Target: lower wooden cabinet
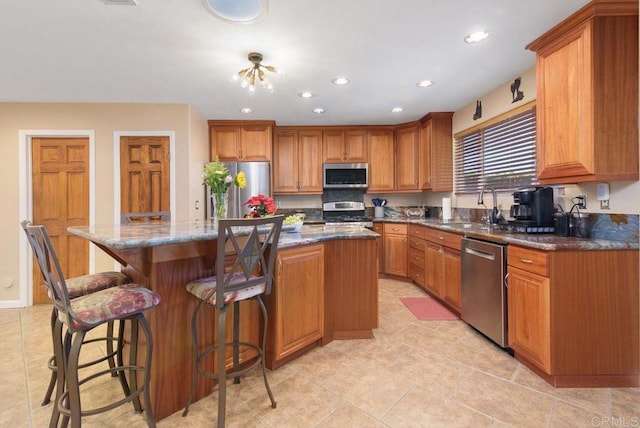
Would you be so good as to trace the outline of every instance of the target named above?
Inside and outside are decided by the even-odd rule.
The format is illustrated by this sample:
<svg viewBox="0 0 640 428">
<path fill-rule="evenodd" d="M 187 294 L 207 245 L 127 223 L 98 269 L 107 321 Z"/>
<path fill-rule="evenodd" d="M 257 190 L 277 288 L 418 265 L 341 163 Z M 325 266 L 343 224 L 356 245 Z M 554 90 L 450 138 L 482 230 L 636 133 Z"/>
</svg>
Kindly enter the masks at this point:
<svg viewBox="0 0 640 428">
<path fill-rule="evenodd" d="M 407 277 L 407 225 L 396 223 L 384 223 L 384 273 L 394 275 Z"/>
<path fill-rule="evenodd" d="M 442 291 L 443 293 L 442 298 L 460 313 L 461 309 L 461 260 L 460 251 L 445 247 L 442 256 Z"/>
<path fill-rule="evenodd" d="M 378 257 L 377 263 L 378 269 L 378 273 L 382 273 L 384 264 L 384 241 L 383 243 L 384 235 L 384 223 L 373 223 L 373 231 L 379 234 L 381 236 L 376 241 L 376 245 Z"/>
<path fill-rule="evenodd" d="M 280 361 L 322 338 L 324 333 L 324 248 L 322 244 L 279 250 L 277 255 L 275 271 L 275 278 L 271 295 L 265 296 L 265 300 L 270 316 L 268 327 L 268 338 L 266 346 L 266 363 L 269 368 L 278 367 Z"/>
</svg>

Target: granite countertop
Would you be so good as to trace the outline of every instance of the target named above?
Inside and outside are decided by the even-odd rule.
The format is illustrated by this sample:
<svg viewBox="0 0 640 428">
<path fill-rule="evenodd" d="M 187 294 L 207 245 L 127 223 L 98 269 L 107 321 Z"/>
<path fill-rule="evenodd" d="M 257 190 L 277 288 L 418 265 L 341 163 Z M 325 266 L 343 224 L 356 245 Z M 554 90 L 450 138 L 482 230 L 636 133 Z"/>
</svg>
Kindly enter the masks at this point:
<svg viewBox="0 0 640 428">
<path fill-rule="evenodd" d="M 576 250 L 615 250 L 640 249 L 639 242 L 630 242 L 588 238 L 566 237 L 557 236 L 553 234 L 529 234 L 502 230 L 483 224 L 457 220 L 445 221 L 437 219 L 414 219 L 403 217 L 374 219 L 374 222 L 387 222 L 417 224 L 440 230 L 461 234 L 467 237 L 505 244 L 511 244 L 549 251 Z"/>
<path fill-rule="evenodd" d="M 213 222 L 207 221 L 205 222 L 180 222 L 134 225 L 97 225 L 68 227 L 69 232 L 111 249 L 125 249 L 165 245 L 217 239 L 219 231 Z M 344 226 L 304 225 L 299 233 L 292 233 L 293 226 L 283 226 L 279 241 L 278 248 L 283 248 L 319 242 L 334 239 L 374 239 L 378 237 L 377 233 L 361 227 Z"/>
</svg>

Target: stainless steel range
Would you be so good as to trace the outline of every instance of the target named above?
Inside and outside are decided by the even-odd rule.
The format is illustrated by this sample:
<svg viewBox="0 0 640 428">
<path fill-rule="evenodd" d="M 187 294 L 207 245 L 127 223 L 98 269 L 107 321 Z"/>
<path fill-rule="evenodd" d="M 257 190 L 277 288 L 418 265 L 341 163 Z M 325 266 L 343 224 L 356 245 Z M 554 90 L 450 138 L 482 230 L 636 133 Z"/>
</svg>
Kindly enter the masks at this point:
<svg viewBox="0 0 640 428">
<path fill-rule="evenodd" d="M 371 218 L 365 216 L 365 206 L 364 202 L 344 201 L 338 202 L 327 202 L 323 204 L 323 220 L 325 220 L 325 225 L 330 226 L 359 226 L 367 228 L 373 228 L 373 222 Z"/>
</svg>

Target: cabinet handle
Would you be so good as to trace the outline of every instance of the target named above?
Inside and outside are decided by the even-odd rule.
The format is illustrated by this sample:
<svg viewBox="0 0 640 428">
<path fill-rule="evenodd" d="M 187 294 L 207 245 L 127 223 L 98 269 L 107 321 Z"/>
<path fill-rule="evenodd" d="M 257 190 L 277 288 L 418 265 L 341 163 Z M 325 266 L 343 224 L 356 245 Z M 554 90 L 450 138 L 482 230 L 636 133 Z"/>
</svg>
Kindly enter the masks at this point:
<svg viewBox="0 0 640 428">
<path fill-rule="evenodd" d="M 441 236 L 440 235 L 439 240 L 444 240 L 444 238 L 445 237 Z"/>
<path fill-rule="evenodd" d="M 523 259 L 521 258 L 520 260 L 522 263 L 531 264 L 533 263 L 533 261 L 529 259 Z"/>
<path fill-rule="evenodd" d="M 438 256 L 441 257 L 443 252 L 442 248 L 441 250 L 440 248 L 438 251 Z"/>
<path fill-rule="evenodd" d="M 280 277 L 282 275 L 283 265 L 281 258 L 278 262 L 279 262 L 279 273 Z"/>
<path fill-rule="evenodd" d="M 508 272 L 505 276 L 504 281 L 505 286 L 508 290 L 509 287 L 508 280 L 510 274 Z"/>
</svg>

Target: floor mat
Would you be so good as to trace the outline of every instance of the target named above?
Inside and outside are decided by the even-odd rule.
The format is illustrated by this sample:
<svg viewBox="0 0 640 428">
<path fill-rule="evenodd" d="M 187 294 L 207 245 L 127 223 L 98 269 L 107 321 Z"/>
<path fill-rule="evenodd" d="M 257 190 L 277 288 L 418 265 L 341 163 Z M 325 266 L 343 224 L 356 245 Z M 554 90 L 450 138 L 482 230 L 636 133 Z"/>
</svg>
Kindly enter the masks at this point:
<svg viewBox="0 0 640 428">
<path fill-rule="evenodd" d="M 458 320 L 459 317 L 441 304 L 436 299 L 429 297 L 404 297 L 400 299 L 405 306 L 420 320 Z"/>
</svg>

